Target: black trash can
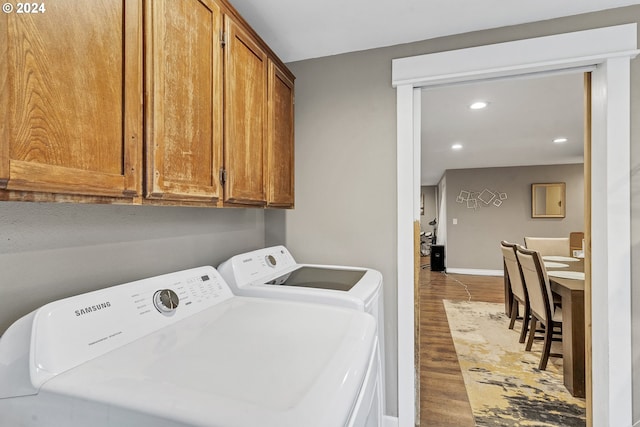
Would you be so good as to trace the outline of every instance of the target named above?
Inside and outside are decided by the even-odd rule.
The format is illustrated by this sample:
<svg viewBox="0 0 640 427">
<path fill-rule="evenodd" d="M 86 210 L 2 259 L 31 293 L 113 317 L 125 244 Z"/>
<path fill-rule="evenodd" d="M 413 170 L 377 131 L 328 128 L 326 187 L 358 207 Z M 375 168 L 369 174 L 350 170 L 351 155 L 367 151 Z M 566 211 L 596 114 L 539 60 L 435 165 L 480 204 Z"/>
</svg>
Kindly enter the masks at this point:
<svg viewBox="0 0 640 427">
<path fill-rule="evenodd" d="M 442 245 L 432 245 L 431 250 L 430 261 L 431 271 L 445 271 L 445 247 Z"/>
</svg>

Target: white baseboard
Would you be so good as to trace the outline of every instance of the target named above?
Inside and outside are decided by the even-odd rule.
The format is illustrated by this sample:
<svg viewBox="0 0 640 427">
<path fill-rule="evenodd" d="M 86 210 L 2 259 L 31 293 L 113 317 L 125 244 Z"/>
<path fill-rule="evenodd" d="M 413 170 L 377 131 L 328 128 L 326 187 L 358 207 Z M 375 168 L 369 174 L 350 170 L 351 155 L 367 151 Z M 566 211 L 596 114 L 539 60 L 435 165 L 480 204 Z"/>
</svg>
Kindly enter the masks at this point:
<svg viewBox="0 0 640 427">
<path fill-rule="evenodd" d="M 476 269 L 456 268 L 449 268 L 447 267 L 445 272 L 449 273 L 469 275 L 495 276 L 503 276 L 504 274 L 503 270 Z"/>
<path fill-rule="evenodd" d="M 398 422 L 399 422 L 397 417 L 387 416 L 389 415 L 384 415 L 383 417 L 383 421 L 382 426 L 385 427 L 398 427 Z"/>
</svg>

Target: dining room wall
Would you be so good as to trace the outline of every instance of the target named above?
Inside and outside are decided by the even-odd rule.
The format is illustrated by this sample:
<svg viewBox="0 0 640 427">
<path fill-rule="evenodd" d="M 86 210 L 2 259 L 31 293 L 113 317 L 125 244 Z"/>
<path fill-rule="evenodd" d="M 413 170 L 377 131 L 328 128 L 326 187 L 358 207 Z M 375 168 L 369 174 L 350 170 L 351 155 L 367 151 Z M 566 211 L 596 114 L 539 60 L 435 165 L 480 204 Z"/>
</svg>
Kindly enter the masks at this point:
<svg viewBox="0 0 640 427">
<path fill-rule="evenodd" d="M 447 217 L 440 220 L 447 221 L 448 231 L 445 245 L 447 270 L 491 270 L 497 272 L 502 272 L 502 256 L 498 246 L 501 240 L 522 244 L 524 236 L 549 237 L 568 237 L 571 231 L 584 231 L 584 165 L 576 164 L 464 169 L 445 171 L 449 190 L 447 198 Z M 561 182 L 566 183 L 566 216 L 562 218 L 531 218 L 531 184 Z M 469 199 L 467 195 L 481 192 L 488 190 L 481 198 L 490 203 L 485 203 L 479 199 Z"/>
<path fill-rule="evenodd" d="M 438 217 L 437 188 L 437 186 L 421 186 L 421 202 L 424 209 L 421 213 L 420 220 L 420 227 L 421 231 L 432 232 L 434 228 L 433 226 L 429 225 L 429 222 Z"/>
</svg>

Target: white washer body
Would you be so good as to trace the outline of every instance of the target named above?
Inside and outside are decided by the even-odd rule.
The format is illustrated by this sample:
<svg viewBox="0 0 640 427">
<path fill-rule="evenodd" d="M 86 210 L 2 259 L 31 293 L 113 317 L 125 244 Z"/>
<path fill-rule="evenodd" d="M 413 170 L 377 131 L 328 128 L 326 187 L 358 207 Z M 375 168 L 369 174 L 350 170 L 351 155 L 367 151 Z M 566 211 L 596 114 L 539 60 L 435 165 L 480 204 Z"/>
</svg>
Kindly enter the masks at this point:
<svg viewBox="0 0 640 427">
<path fill-rule="evenodd" d="M 381 273 L 376 270 L 368 268 L 336 265 L 298 264 L 286 247 L 279 245 L 237 255 L 220 264 L 217 269 L 236 295 L 297 301 L 305 301 L 320 304 L 350 308 L 369 313 L 376 318 L 380 357 L 380 410 L 384 413 L 384 319 L 382 289 L 383 279 Z"/>
<path fill-rule="evenodd" d="M 336 307 L 234 296 L 213 267 L 200 267 L 101 290 L 50 303 L 17 321 L 0 339 L 0 426 L 113 426 L 124 427 L 217 426 L 222 427 L 349 426 L 358 427 L 378 425 L 378 358 L 375 320 L 370 315 Z"/>
</svg>

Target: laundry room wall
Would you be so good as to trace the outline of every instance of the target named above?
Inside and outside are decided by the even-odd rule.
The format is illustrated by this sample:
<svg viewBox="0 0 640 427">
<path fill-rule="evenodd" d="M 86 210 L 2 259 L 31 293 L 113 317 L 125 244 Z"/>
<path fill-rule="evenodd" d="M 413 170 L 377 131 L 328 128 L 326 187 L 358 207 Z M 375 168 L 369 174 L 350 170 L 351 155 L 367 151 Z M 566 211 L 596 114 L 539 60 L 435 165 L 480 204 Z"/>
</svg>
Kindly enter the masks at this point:
<svg viewBox="0 0 640 427">
<path fill-rule="evenodd" d="M 639 21 L 640 5 L 600 12 L 446 37 L 408 44 L 295 62 L 287 64 L 296 76 L 296 209 L 292 211 L 277 211 L 266 213 L 266 228 L 280 227 L 279 232 L 269 237 L 269 242 L 286 244 L 301 262 L 314 262 L 363 265 L 380 270 L 384 275 L 387 412 L 390 416 L 397 414 L 397 348 L 396 171 L 396 92 L 391 86 L 391 59 L 614 25 Z M 640 97 L 640 59 L 634 59 L 632 67 L 632 226 L 633 258 L 637 259 L 640 242 Z M 637 309 L 633 316 L 634 357 L 635 367 L 633 382 L 635 420 L 640 418 L 640 318 Z M 634 292 L 631 303 L 636 307 L 640 305 L 640 263 L 635 261 L 632 274 Z"/>
<path fill-rule="evenodd" d="M 165 273 L 203 265 L 217 265 L 230 256 L 264 246 L 264 211 L 260 209 L 225 209 L 180 207 L 98 205 L 13 202 L 0 202 L 0 334 L 21 316 L 50 301 L 85 292 Z"/>
<path fill-rule="evenodd" d="M 396 239 L 395 92 L 390 86 L 390 53 L 383 50 L 375 50 L 287 64 L 296 76 L 296 207 L 294 211 L 268 213 L 266 221 L 268 230 L 279 216 L 285 215 L 285 243 L 299 262 L 363 266 L 379 270 L 383 274 L 384 287 L 386 403 L 392 416 L 397 410 L 397 342 Z"/>
</svg>

